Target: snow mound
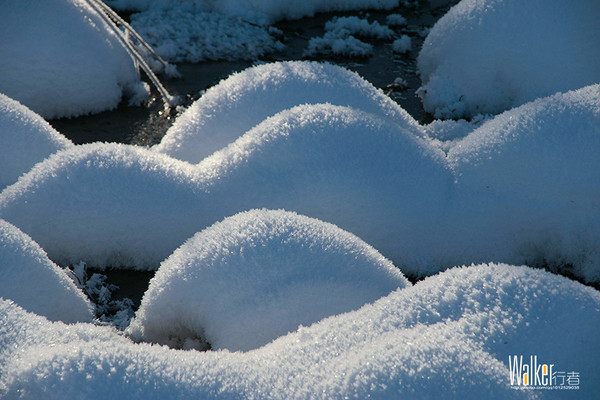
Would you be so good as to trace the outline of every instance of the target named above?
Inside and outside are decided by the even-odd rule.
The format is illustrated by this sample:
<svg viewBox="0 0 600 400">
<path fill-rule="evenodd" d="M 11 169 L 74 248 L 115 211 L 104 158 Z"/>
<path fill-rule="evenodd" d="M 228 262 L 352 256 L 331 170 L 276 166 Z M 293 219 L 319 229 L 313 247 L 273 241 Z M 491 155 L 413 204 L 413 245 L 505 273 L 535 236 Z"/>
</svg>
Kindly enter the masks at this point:
<svg viewBox="0 0 600 400">
<path fill-rule="evenodd" d="M 49 260 L 45 252 L 29 237 L 14 226 L 4 220 L 0 220 L 0 297 L 14 302 L 28 311 L 36 313 L 54 321 L 62 321 L 68 323 L 83 321 L 90 322 L 94 318 L 92 305 L 83 293 L 75 285 L 62 269 Z"/>
<path fill-rule="evenodd" d="M 48 0 L 43 2 L 19 1 L 5 2 L 0 13 L 0 37 L 5 38 L 0 45 L 0 92 L 20 102 L 47 119 L 76 116 L 115 108 L 124 93 L 134 95 L 147 90 L 142 82 L 131 58 L 99 15 L 84 0 Z"/>
<path fill-rule="evenodd" d="M 91 267 L 156 265 L 196 231 L 194 218 L 199 187 L 194 184 L 190 165 L 150 151 L 140 147 L 116 144 L 95 143 L 78 146 L 56 153 L 34 167 L 15 184 L 5 189 L 0 195 L 0 214 L 36 240 L 54 261 L 61 265 L 76 264 L 83 260 Z"/>
<path fill-rule="evenodd" d="M 322 398 L 408 398 L 419 399 L 442 398 L 537 398 L 538 390 L 514 390 L 510 384 L 509 359 L 522 355 L 525 360 L 535 355 L 540 364 L 554 364 L 554 371 L 575 371 L 580 379 L 579 389 L 567 391 L 574 398 L 593 398 L 600 389 L 600 383 L 592 377 L 600 375 L 600 342 L 596 339 L 600 318 L 600 295 L 596 290 L 541 270 L 494 264 L 452 269 L 389 295 L 356 311 L 331 317 L 282 337 L 258 349 L 246 353 L 225 351 L 205 352 L 172 350 L 165 347 L 132 343 L 108 329 L 87 324 L 67 325 L 47 321 L 0 299 L 0 339 L 6 346 L 0 346 L 0 394 L 6 397 L 45 398 L 207 398 L 289 399 Z M 542 396 L 559 397 L 566 392 L 543 390 Z"/>
<path fill-rule="evenodd" d="M 420 126 L 407 112 L 357 74 L 338 66 L 313 62 L 279 62 L 254 67 L 232 75 L 210 89 L 178 118 L 157 146 L 152 149 L 179 159 L 195 163 L 225 146 L 265 119 L 279 112 L 297 105 L 312 103 L 327 103 L 352 107 L 384 117 L 395 122 L 402 127 L 409 129 L 418 135 L 422 135 Z"/>
<path fill-rule="evenodd" d="M 112 144 L 95 144 L 80 146 L 53 155 L 0 194 L 0 215 L 33 237 L 56 262 L 76 263 L 82 260 L 92 266 L 121 265 L 142 268 L 154 268 L 194 233 L 228 216 L 254 208 L 285 209 L 333 223 L 361 237 L 399 265 L 423 266 L 432 264 L 436 255 L 430 246 L 436 242 L 437 224 L 448 200 L 452 177 L 443 155 L 410 132 L 373 115 L 345 107 L 326 105 L 303 105 L 280 113 L 266 120 L 229 146 L 195 166 L 143 148 Z"/>
<path fill-rule="evenodd" d="M 45 120 L 31 110 L 12 99 L 0 93 L 0 191 L 5 187 L 16 182 L 19 176 L 30 170 L 33 165 L 59 150 L 69 148 L 74 144 L 49 125 Z"/>
<path fill-rule="evenodd" d="M 194 236 L 163 262 L 151 282 L 129 331 L 138 340 L 156 342 L 179 348 L 207 340 L 213 349 L 222 349 L 247 351 L 262 346 L 302 325 L 309 325 L 326 317 L 355 309 L 410 284 L 393 264 L 357 237 L 331 224 L 285 211 L 255 210 L 238 214 L 212 226 Z"/>
<path fill-rule="evenodd" d="M 396 40 L 392 43 L 392 48 L 394 52 L 403 54 L 408 52 L 411 50 L 412 46 L 412 42 L 411 38 L 407 35 L 402 35 L 401 37 Z"/>
<path fill-rule="evenodd" d="M 457 204 L 464 204 L 466 209 L 456 209 L 455 238 L 459 236 L 460 228 L 467 220 L 469 235 L 475 231 L 479 237 L 478 241 L 469 240 L 474 254 L 480 246 L 483 258 L 533 265 L 545 265 L 553 269 L 568 265 L 567 271 L 592 282 L 600 281 L 600 159 L 598 153 L 600 146 L 600 85 L 593 85 L 579 90 L 540 99 L 504 113 L 486 122 L 451 148 L 448 154 L 448 159 L 457 176 Z"/>
<path fill-rule="evenodd" d="M 354 16 L 350 17 L 335 17 L 330 21 L 325 24 L 325 35 L 321 37 L 310 38 L 308 48 L 305 52 L 305 56 L 328 55 L 333 54 L 356 57 L 362 57 L 370 55 L 373 49 L 373 46 L 358 39 L 354 36 L 382 39 L 390 39 L 396 34 L 387 26 L 379 24 L 377 21 L 371 22 L 365 19 Z"/>
<path fill-rule="evenodd" d="M 600 32 L 600 3 L 596 1 L 576 0 L 567 2 L 560 0 L 463 0 L 436 23 L 427 37 L 418 58 L 418 67 L 423 83 L 420 93 L 425 109 L 439 118 L 449 118 L 489 113 L 495 114 L 538 98 L 600 82 L 600 47 L 597 43 Z"/>
</svg>

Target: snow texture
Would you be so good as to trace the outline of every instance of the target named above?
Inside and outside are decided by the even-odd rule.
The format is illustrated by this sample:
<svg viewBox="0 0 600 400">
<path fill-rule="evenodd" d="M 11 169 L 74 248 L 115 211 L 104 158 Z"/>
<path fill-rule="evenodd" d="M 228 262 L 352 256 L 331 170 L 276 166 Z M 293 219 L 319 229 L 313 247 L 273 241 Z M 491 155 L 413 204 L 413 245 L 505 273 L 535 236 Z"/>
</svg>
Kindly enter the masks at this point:
<svg viewBox="0 0 600 400">
<path fill-rule="evenodd" d="M 282 49 L 284 45 L 275 39 L 270 25 L 281 20 L 309 17 L 319 12 L 348 11 L 367 8 L 378 9 L 387 9 L 397 6 L 399 0 L 306 0 L 301 2 L 274 0 L 255 0 L 251 1 L 229 0 L 216 1 L 212 0 L 113 0 L 106 3 L 117 9 L 138 11 L 131 16 L 132 25 L 157 51 L 164 58 L 170 61 L 186 61 L 255 59 L 263 55 Z M 335 49 L 354 56 L 363 56 L 370 53 L 371 46 L 353 37 L 337 38 Z M 381 33 L 386 28 L 380 27 Z"/>
<path fill-rule="evenodd" d="M 0 217 L 7 219 L 29 234 L 58 262 L 68 264 L 83 260 L 93 266 L 119 265 L 154 269 L 185 240 L 204 228 L 228 216 L 254 208 L 285 209 L 333 223 L 361 237 L 399 265 L 423 266 L 432 263 L 431 247 L 436 241 L 436 224 L 448 199 L 452 178 L 442 153 L 408 131 L 371 114 L 344 107 L 329 105 L 303 105 L 280 113 L 266 120 L 232 144 L 195 166 L 143 148 L 113 144 L 90 144 L 57 153 L 35 167 L 18 182 L 0 194 Z"/>
<path fill-rule="evenodd" d="M 394 52 L 401 53 L 406 53 L 410 51 L 412 47 L 412 42 L 411 38 L 407 35 L 402 35 L 401 37 L 396 40 L 392 43 L 392 48 Z"/>
<path fill-rule="evenodd" d="M 116 108 L 124 93 L 134 95 L 148 91 L 141 81 L 132 59 L 97 13 L 84 0 L 50 0 L 42 1 L 23 0 L 3 2 L 0 17 L 0 47 L 0 92 L 20 102 L 47 119 L 76 116 Z"/>
<path fill-rule="evenodd" d="M 0 220 L 0 297 L 7 300 L 11 300 L 28 311 L 44 316 L 53 321 L 62 321 L 68 323 L 83 321 L 88 323 L 94 319 L 93 307 L 85 296 L 75 285 L 62 269 L 49 260 L 45 252 L 28 236 L 15 227 L 4 220 Z"/>
<path fill-rule="evenodd" d="M 283 45 L 271 36 L 267 27 L 252 24 L 238 17 L 215 12 L 209 12 L 199 1 L 182 1 L 171 7 L 157 7 L 151 8 L 144 12 L 133 14 L 131 18 L 131 25 L 153 48 L 163 59 L 175 62 L 199 62 L 207 60 L 230 60 L 249 59 L 254 60 L 268 53 L 282 49 Z"/>
<path fill-rule="evenodd" d="M 194 341 L 209 341 L 213 350 L 222 349 L 248 351 L 262 346 L 302 325 L 309 325 L 326 317 L 353 310 L 410 284 L 393 264 L 357 237 L 331 224 L 284 211 L 257 210 L 238 214 L 212 226 L 195 235 L 163 262 L 151 282 L 129 331 L 137 339 L 182 348 Z"/>
<path fill-rule="evenodd" d="M 209 155 L 232 142 L 265 119 L 293 106 L 304 104 L 325 103 L 352 107 L 381 116 L 396 123 L 403 128 L 409 129 L 417 135 L 423 136 L 421 127 L 409 114 L 383 93 L 357 74 L 338 66 L 313 62 L 281 62 L 257 66 L 232 75 L 210 89 L 178 118 L 154 150 L 182 160 L 197 163 Z"/>
<path fill-rule="evenodd" d="M 540 99 L 504 113 L 486 122 L 451 148 L 448 154 L 448 159 L 457 176 L 457 204 L 463 204 L 465 208 L 455 207 L 454 237 L 458 238 L 463 228 L 471 238 L 473 229 L 479 236 L 478 244 L 471 241 L 473 253 L 481 251 L 481 257 L 494 260 L 507 259 L 514 263 L 545 265 L 555 270 L 561 265 L 572 265 L 567 271 L 588 281 L 600 281 L 600 159 L 600 85 L 594 85 L 579 90 Z"/>
<path fill-rule="evenodd" d="M 21 104 L 0 93 L 0 192 L 5 187 L 16 182 L 19 177 L 30 170 L 34 164 L 45 159 L 51 154 L 63 149 L 70 148 L 74 144 L 55 130 L 40 116 Z"/>
<path fill-rule="evenodd" d="M 597 42 L 600 37 L 600 2 L 587 0 L 562 1 L 557 0 L 463 0 L 436 23 L 427 37 L 418 58 L 418 67 L 423 83 L 420 93 L 425 109 L 439 118 L 450 118 L 490 113 L 495 114 L 538 98 L 600 82 L 600 47 Z"/>
<path fill-rule="evenodd" d="M 395 35 L 393 30 L 384 25 L 380 25 L 377 21 L 371 22 L 365 19 L 354 16 L 350 17 L 336 17 L 326 23 L 325 28 L 326 34 L 322 37 L 318 37 L 310 39 L 307 50 L 305 52 L 305 56 L 330 55 L 332 54 L 345 56 L 360 57 L 369 56 L 372 52 L 373 46 L 358 39 L 354 36 L 382 39 L 390 39 Z"/>
<path fill-rule="evenodd" d="M 244 353 L 223 350 L 205 352 L 172 350 L 165 347 L 133 343 L 108 328 L 84 324 L 68 326 L 26 312 L 16 305 L 0 299 L 0 394 L 5 398 L 89 399 L 104 398 L 150 399 L 173 398 L 315 399 L 320 398 L 380 399 L 401 398 L 421 399 L 442 398 L 481 399 L 564 398 L 564 390 L 515 390 L 511 388 L 508 360 L 513 355 L 537 355 L 539 362 L 554 364 L 555 371 L 577 371 L 580 376 L 579 390 L 568 390 L 569 398 L 592 399 L 600 390 L 597 377 L 600 373 L 600 343 L 596 336 L 600 322 L 600 295 L 596 290 L 545 271 L 513 266 L 491 264 L 456 268 L 395 292 L 355 311 L 328 318 L 308 327 L 303 327 L 256 350 Z"/>
</svg>

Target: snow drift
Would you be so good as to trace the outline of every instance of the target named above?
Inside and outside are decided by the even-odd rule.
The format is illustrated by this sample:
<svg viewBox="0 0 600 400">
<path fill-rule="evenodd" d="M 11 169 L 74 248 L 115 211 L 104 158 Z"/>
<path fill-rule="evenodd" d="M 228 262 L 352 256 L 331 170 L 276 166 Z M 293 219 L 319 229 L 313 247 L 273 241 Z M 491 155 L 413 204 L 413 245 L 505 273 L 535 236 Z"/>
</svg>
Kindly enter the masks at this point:
<svg viewBox="0 0 600 400">
<path fill-rule="evenodd" d="M 540 362 L 554 364 L 555 371 L 577 371 L 580 377 L 579 390 L 569 390 L 569 396 L 583 399 L 593 397 L 600 389 L 599 382 L 591 377 L 600 375 L 600 342 L 596 340 L 600 317 L 600 295 L 596 290 L 542 270 L 494 264 L 452 269 L 389 295 L 356 311 L 331 317 L 282 337 L 256 350 L 244 353 L 182 351 L 144 344 L 134 344 L 106 328 L 82 324 L 67 326 L 27 313 L 17 306 L 0 300 L 0 336 L 5 346 L 0 347 L 0 394 L 7 398 L 113 398 L 146 399 L 172 397 L 274 399 L 319 398 L 481 398 L 498 399 L 535 397 L 537 391 L 511 389 L 507 358 L 516 355 L 536 354 Z M 542 392 L 547 397 L 564 395 L 562 390 Z"/>
<path fill-rule="evenodd" d="M 600 35 L 600 3 L 596 1 L 580 0 L 566 2 L 561 0 L 463 0 L 436 23 L 427 37 L 418 58 L 418 66 L 423 84 L 420 93 L 425 109 L 439 118 L 468 117 L 481 113 L 491 113 L 495 114 L 538 98 L 600 82 L 600 47 L 597 42 Z"/>
<path fill-rule="evenodd" d="M 48 259 L 46 254 L 33 240 L 18 229 L 4 220 L 0 220 L 0 297 L 12 301 L 27 310 L 46 317 L 51 320 L 69 323 L 81 321 L 90 322 L 94 318 L 92 306 L 87 298 L 58 266 Z"/>
<path fill-rule="evenodd" d="M 366 241 L 411 276 L 427 276 L 455 265 L 486 262 L 525 263 L 573 275 L 592 283 L 600 281 L 600 257 L 598 156 L 600 93 L 597 85 L 531 102 L 484 122 L 471 133 L 466 133 L 474 125 L 454 123 L 449 127 L 434 127 L 426 130 L 455 138 L 449 145 L 429 141 L 385 118 L 350 108 L 330 105 L 303 105 L 282 111 L 258 124 L 228 146 L 195 165 L 146 149 L 120 145 L 95 144 L 80 146 L 54 154 L 0 194 L 0 215 L 34 238 L 59 265 L 83 261 L 102 268 L 111 265 L 152 270 L 188 238 L 223 218 L 255 208 L 285 209 L 332 223 Z M 225 115 L 248 115 L 242 112 L 211 115 L 216 119 L 225 119 Z"/>
<path fill-rule="evenodd" d="M 197 163 L 207 156 L 229 144 L 265 119 L 291 107 L 304 104 L 327 103 L 343 106 L 348 106 L 381 116 L 418 135 L 422 135 L 422 128 L 407 112 L 357 74 L 339 66 L 310 62 L 279 62 L 254 67 L 232 75 L 210 89 L 178 118 L 154 150 L 182 160 Z"/>
<path fill-rule="evenodd" d="M 115 108 L 125 93 L 132 96 L 133 101 L 146 97 L 147 89 L 142 82 L 131 58 L 99 15 L 86 2 L 79 0 L 48 0 L 44 2 L 26 0 L 4 2 L 0 16 L 0 37 L 4 38 L 0 43 L 0 92 L 22 103 L 47 119 L 76 116 Z"/>
<path fill-rule="evenodd" d="M 423 266 L 433 264 L 435 255 L 431 248 L 437 237 L 437 225 L 448 199 L 452 178 L 442 154 L 408 131 L 373 115 L 349 108 L 329 105 L 304 105 L 285 111 L 265 120 L 231 145 L 195 166 L 146 149 L 131 146 L 100 143 L 75 147 L 51 156 L 0 195 L 0 216 L 12 222 L 30 235 L 59 263 L 78 263 L 81 259 L 94 266 L 122 265 L 140 268 L 155 268 L 185 240 L 204 228 L 228 216 L 254 208 L 286 209 L 333 223 L 361 237 L 399 265 Z"/>
<path fill-rule="evenodd" d="M 600 282 L 600 156 L 600 84 L 537 100 L 499 115 L 483 124 L 463 139 L 455 143 L 448 153 L 448 160 L 457 176 L 455 212 L 453 216 L 453 235 L 457 242 L 462 234 L 467 236 L 460 248 L 470 248 L 472 255 L 481 254 L 474 260 L 508 260 L 512 263 L 545 266 L 554 270 L 561 268 L 563 272 L 572 273 L 590 282 Z M 477 232 L 478 240 L 472 241 L 473 232 Z"/>
<path fill-rule="evenodd" d="M 29 171 L 36 163 L 41 161 L 57 151 L 71 147 L 73 143 L 54 129 L 41 117 L 16 101 L 0 93 L 0 192 L 5 187 L 16 182 L 19 176 Z"/>
<path fill-rule="evenodd" d="M 127 331 L 136 339 L 164 344 L 178 348 L 197 347 L 205 341 L 210 343 L 212 349 L 249 350 L 262 346 L 302 325 L 309 325 L 326 317 L 355 309 L 410 284 L 393 264 L 357 237 L 331 224 L 284 211 L 255 210 L 238 214 L 212 226 L 195 235 L 163 262 L 152 280 L 134 320 Z"/>
</svg>

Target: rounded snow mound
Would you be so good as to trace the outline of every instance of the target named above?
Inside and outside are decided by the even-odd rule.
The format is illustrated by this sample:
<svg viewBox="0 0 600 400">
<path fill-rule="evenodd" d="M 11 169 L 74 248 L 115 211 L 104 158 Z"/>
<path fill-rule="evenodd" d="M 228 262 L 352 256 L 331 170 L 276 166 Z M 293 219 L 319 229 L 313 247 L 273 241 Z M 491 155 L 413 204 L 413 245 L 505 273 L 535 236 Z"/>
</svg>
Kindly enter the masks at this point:
<svg viewBox="0 0 600 400">
<path fill-rule="evenodd" d="M 34 238 L 57 263 L 64 264 L 85 261 L 87 265 L 102 267 L 109 265 L 153 269 L 193 234 L 228 216 L 255 208 L 285 209 L 333 223 L 364 239 L 400 266 L 409 265 L 415 269 L 435 262 L 436 225 L 448 200 L 452 177 L 443 154 L 409 132 L 376 116 L 345 107 L 326 105 L 304 105 L 283 112 L 266 120 L 227 148 L 195 166 L 140 147 L 100 143 L 74 147 L 51 156 L 0 195 L 0 215 Z"/>
<path fill-rule="evenodd" d="M 70 323 L 82 321 L 91 322 L 94 318 L 93 307 L 83 292 L 76 287 L 74 283 L 61 268 L 48 259 L 46 253 L 32 239 L 10 223 L 0 219 L 0 297 L 13 301 L 28 311 L 44 316 L 50 320 Z"/>
<path fill-rule="evenodd" d="M 472 248 L 483 248 L 482 257 L 532 265 L 541 265 L 556 269 L 563 265 L 564 270 L 591 282 L 600 280 L 600 173 L 600 85 L 593 85 L 579 90 L 540 99 L 504 113 L 485 123 L 458 143 L 449 151 L 448 159 L 457 176 L 457 204 L 463 204 L 464 210 L 457 206 L 455 229 L 456 238 L 465 219 L 469 221 L 468 231 L 477 232 L 478 240 L 470 240 Z"/>
<path fill-rule="evenodd" d="M 298 105 L 307 104 L 325 103 L 356 108 L 390 120 L 422 137 L 422 128 L 410 115 L 387 96 L 357 74 L 339 66 L 310 62 L 278 62 L 253 67 L 229 77 L 210 89 L 186 111 L 180 115 L 154 150 L 188 162 L 197 163 L 207 156 L 229 144 L 265 119 L 282 111 Z"/>
<path fill-rule="evenodd" d="M 418 66 L 423 84 L 420 93 L 425 109 L 439 118 L 452 118 L 489 113 L 495 114 L 538 98 L 600 82 L 600 46 L 596 43 L 600 33 L 600 2 L 585 0 L 564 1 L 560 0 L 462 0 L 434 25 L 424 43 L 418 58 Z"/>
<path fill-rule="evenodd" d="M 130 56 L 107 25 L 88 3 L 82 0 L 48 0 L 43 2 L 13 1 L 3 3 L 0 15 L 0 37 L 5 38 L 0 45 L 0 91 L 25 105 L 47 119 L 76 116 L 116 108 L 124 92 L 138 97 L 146 94 L 146 89 Z"/>
<path fill-rule="evenodd" d="M 19 177 L 31 169 L 34 164 L 43 160 L 53 153 L 71 147 L 73 143 L 54 129 L 40 116 L 18 102 L 0 93 L 0 191 L 5 187 L 16 182 Z"/>
<path fill-rule="evenodd" d="M 328 316 L 352 310 L 410 284 L 393 264 L 357 237 L 331 224 L 286 211 L 255 210 L 238 214 L 214 225 L 195 235 L 164 261 L 151 282 L 129 331 L 135 339 L 165 344 L 177 348 L 196 347 L 206 339 L 214 349 L 251 350 L 262 346 L 302 325 L 309 325 Z"/>
<path fill-rule="evenodd" d="M 115 144 L 94 143 L 78 146 L 53 154 L 0 194 L 0 215 L 34 238 L 45 250 L 51 259 L 62 265 L 75 264 L 83 260 L 88 265 L 101 268 L 108 266 L 155 267 L 193 233 L 198 231 L 197 221 L 193 220 L 198 187 L 193 180 L 194 174 L 189 164 L 134 146 Z"/>
<path fill-rule="evenodd" d="M 237 398 L 299 399 L 314 398 L 419 398 L 484 398 L 488 399 L 531 398 L 531 391 L 511 388 L 509 365 L 522 356 L 523 364 L 529 364 L 529 356 L 536 356 L 538 364 L 553 365 L 553 372 L 575 371 L 580 380 L 579 390 L 568 390 L 579 399 L 593 398 L 600 389 L 600 382 L 591 378 L 600 374 L 600 343 L 597 339 L 597 330 L 600 325 L 600 294 L 594 289 L 542 270 L 498 264 L 456 268 L 426 279 L 410 287 L 398 290 L 358 310 L 330 317 L 291 333 L 250 352 L 187 352 L 132 342 L 103 327 L 81 324 L 69 326 L 49 322 L 25 312 L 15 305 L 0 300 L 0 336 L 6 345 L 0 348 L 0 392 L 7 397 L 39 398 L 50 392 L 55 398 L 110 397 L 145 399 L 151 397 L 204 398 L 208 399 Z"/>
</svg>

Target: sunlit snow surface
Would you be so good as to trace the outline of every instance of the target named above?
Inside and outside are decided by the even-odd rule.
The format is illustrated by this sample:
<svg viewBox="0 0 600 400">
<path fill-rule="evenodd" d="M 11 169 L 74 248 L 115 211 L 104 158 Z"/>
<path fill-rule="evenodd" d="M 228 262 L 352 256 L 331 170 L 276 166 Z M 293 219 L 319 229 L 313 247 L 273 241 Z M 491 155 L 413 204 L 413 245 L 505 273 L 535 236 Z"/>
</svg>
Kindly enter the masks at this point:
<svg viewBox="0 0 600 400">
<path fill-rule="evenodd" d="M 16 182 L 19 176 L 29 171 L 35 163 L 45 160 L 52 153 L 72 147 L 73 143 L 54 129 L 42 117 L 16 101 L 0 93 L 0 191 L 7 186 Z"/>
<path fill-rule="evenodd" d="M 411 285 L 397 268 L 366 243 L 333 225 L 285 211 L 256 210 L 233 216 L 197 234 L 178 249 L 162 263 L 145 295 L 129 333 L 138 339 L 181 347 L 194 346 L 189 340 L 207 339 L 213 349 L 250 350 L 262 346 L 302 325 L 309 325 L 326 317 L 355 309 L 386 295 L 395 289 Z"/>
<path fill-rule="evenodd" d="M 551 397 L 561 398 L 562 391 L 513 390 L 509 385 L 508 356 L 514 354 L 534 354 L 561 371 L 580 371 L 580 389 L 568 392 L 575 398 L 590 398 L 600 390 L 598 379 L 600 348 L 596 333 L 600 324 L 600 296 L 596 290 L 541 270 L 503 265 L 481 265 L 453 269 L 418 283 L 413 287 L 398 290 L 359 310 L 330 318 L 282 337 L 256 350 L 244 353 L 182 351 L 144 344 L 134 344 L 109 329 L 83 324 L 67 326 L 25 312 L 15 304 L 0 301 L 0 336 L 4 345 L 0 349 L 1 374 L 0 391 L 7 398 L 105 398 L 117 396 L 130 399 L 191 398 L 299 399 L 304 398 L 408 398 L 417 399 L 444 398 L 493 399 Z"/>
<path fill-rule="evenodd" d="M 8 399 L 123 398 L 291 399 L 324 398 L 496 399 L 517 398 L 593 398 L 600 390 L 600 292 L 548 270 L 597 284 L 600 280 L 600 85 L 584 83 L 566 87 L 543 86 L 550 91 L 507 106 L 526 103 L 495 116 L 481 117 L 473 121 L 438 121 L 424 127 L 357 74 L 325 64 L 299 62 L 267 64 L 238 73 L 216 85 L 179 117 L 160 145 L 152 149 L 100 142 L 76 147 L 47 125 L 38 115 L 5 96 L 0 97 L 0 185 L 9 185 L 0 192 L 0 362 L 0 397 Z M 83 261 L 100 268 L 158 269 L 132 325 L 125 332 L 91 323 L 91 305 L 56 264 L 77 264 Z M 555 371 L 578 372 L 579 390 L 516 390 L 510 386 L 509 357 L 517 355 L 554 365 Z M 325 2 L 305 2 L 292 13 L 282 9 L 286 1 L 211 2 L 230 19 L 238 11 L 261 23 L 318 12 Z M 538 3 L 488 0 L 478 16 Z M 560 8 L 556 1 L 538 7 L 540 21 Z M 424 278 L 411 286 L 403 275 Z M 583 2 L 573 2 L 573 9 L 580 13 Z M 143 5 L 146 0 L 115 1 Z M 189 350 L 209 345 L 214 351 Z M 457 10 L 474 4 L 463 0 Z M 495 86 L 479 82 L 487 91 Z"/>
<path fill-rule="evenodd" d="M 132 59 L 99 15 L 84 0 L 49 0 L 41 1 L 24 0 L 3 2 L 0 19 L 0 92 L 22 103 L 47 119 L 83 115 L 115 108 L 125 94 L 138 101 L 145 99 L 147 88 L 141 81 Z"/>
<path fill-rule="evenodd" d="M 63 321 L 68 323 L 82 321 L 89 322 L 93 321 L 93 308 L 89 301 L 67 276 L 63 270 L 47 258 L 46 254 L 37 243 L 18 229 L 5 221 L 0 220 L 0 297 L 12 300 L 28 311 L 44 316 L 53 321 Z"/>
<path fill-rule="evenodd" d="M 418 66 L 423 84 L 420 91 L 425 110 L 440 118 L 471 116 L 478 114 L 495 114 L 538 98 L 600 82 L 600 47 L 597 42 L 600 37 L 600 2 L 587 0 L 463 0 L 453 8 L 434 25 L 424 43 L 418 58 Z"/>
</svg>

